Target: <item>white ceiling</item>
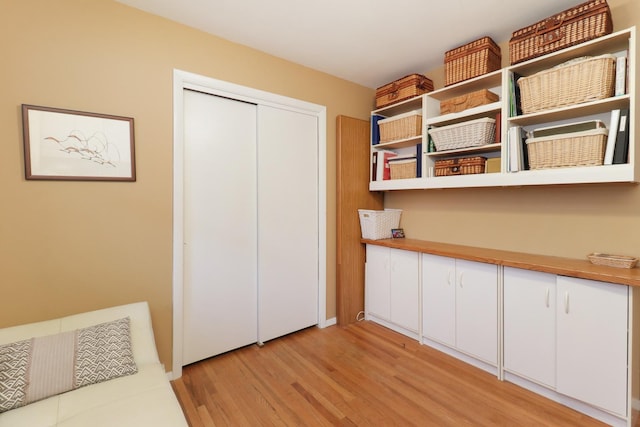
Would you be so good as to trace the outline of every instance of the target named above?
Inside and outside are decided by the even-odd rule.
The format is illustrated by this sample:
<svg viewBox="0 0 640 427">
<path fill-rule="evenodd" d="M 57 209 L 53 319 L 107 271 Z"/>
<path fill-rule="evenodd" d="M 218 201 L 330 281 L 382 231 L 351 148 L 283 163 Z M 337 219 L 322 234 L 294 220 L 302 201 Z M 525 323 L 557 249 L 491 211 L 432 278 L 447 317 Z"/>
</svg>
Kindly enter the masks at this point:
<svg viewBox="0 0 640 427">
<path fill-rule="evenodd" d="M 443 64 L 446 51 L 484 36 L 489 36 L 498 43 L 508 40 L 512 32 L 576 5 L 577 0 L 317 0 L 116 0 L 122 3 L 288 60 L 371 88 L 375 88 L 411 73 L 421 73 Z M 508 52 L 503 49 L 502 56 L 508 56 Z"/>
</svg>

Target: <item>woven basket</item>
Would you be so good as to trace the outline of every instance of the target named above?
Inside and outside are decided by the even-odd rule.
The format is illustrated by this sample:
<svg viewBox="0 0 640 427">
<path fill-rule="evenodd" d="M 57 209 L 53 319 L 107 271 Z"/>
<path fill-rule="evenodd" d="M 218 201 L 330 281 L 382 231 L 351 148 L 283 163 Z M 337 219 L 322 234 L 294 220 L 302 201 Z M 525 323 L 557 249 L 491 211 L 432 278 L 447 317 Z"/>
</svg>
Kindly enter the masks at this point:
<svg viewBox="0 0 640 427">
<path fill-rule="evenodd" d="M 389 159 L 390 173 L 391 179 L 403 179 L 416 178 L 417 164 L 417 159 L 403 159 Z"/>
<path fill-rule="evenodd" d="M 565 63 L 553 68 L 540 72 L 528 77 L 522 77 L 517 82 L 520 89 L 521 99 L 521 107 L 523 114 L 525 114 L 607 98 L 613 95 L 615 86 L 615 64 L 616 60 L 613 55 L 603 55 L 595 57 L 583 58 Z"/>
<path fill-rule="evenodd" d="M 637 258 L 628 256 L 613 255 L 607 254 L 597 253 L 593 253 L 587 256 L 592 264 L 597 265 L 601 265 L 620 268 L 634 268 L 638 260 Z"/>
<path fill-rule="evenodd" d="M 439 160 L 435 162 L 435 176 L 447 176 L 460 175 L 484 173 L 487 159 L 484 157 L 476 156 L 474 157 L 460 158 Z"/>
<path fill-rule="evenodd" d="M 459 112 L 471 108 L 495 102 L 499 100 L 499 96 L 496 94 L 486 89 L 481 89 L 483 90 L 476 91 L 446 100 L 440 101 L 440 114 L 446 114 Z"/>
<path fill-rule="evenodd" d="M 510 53 L 510 63 L 515 64 L 591 40 L 609 34 L 613 31 L 613 24 L 609 7 L 606 0 L 590 0 L 531 25 L 513 32 L 509 45 Z"/>
<path fill-rule="evenodd" d="M 421 74 L 411 74 L 380 87 L 376 89 L 376 108 L 380 108 L 432 91 L 434 88 L 432 80 Z"/>
<path fill-rule="evenodd" d="M 443 151 L 484 145 L 493 143 L 495 135 L 495 119 L 489 118 L 481 118 L 447 126 L 433 128 L 428 131 L 432 137 L 437 151 Z"/>
<path fill-rule="evenodd" d="M 604 155 L 608 131 L 605 129 L 595 129 L 595 130 L 556 135 L 538 138 L 530 138 L 526 140 L 530 170 L 539 169 L 582 166 L 594 166 L 603 164 Z"/>
<path fill-rule="evenodd" d="M 416 112 L 411 112 L 378 121 L 380 133 L 380 143 L 382 143 L 419 136 L 422 132 L 422 117 L 420 113 Z"/>
<path fill-rule="evenodd" d="M 382 211 L 376 210 L 370 210 L 358 209 L 362 235 L 362 238 L 366 239 L 375 240 L 383 239 L 392 237 L 391 229 L 399 228 L 399 224 L 402 210 L 394 209 L 386 209 Z"/>
<path fill-rule="evenodd" d="M 445 52 L 444 60 L 445 64 L 445 87 L 459 82 L 497 70 L 501 68 L 501 54 L 500 47 L 489 37 L 484 37 L 477 40 Z"/>
</svg>

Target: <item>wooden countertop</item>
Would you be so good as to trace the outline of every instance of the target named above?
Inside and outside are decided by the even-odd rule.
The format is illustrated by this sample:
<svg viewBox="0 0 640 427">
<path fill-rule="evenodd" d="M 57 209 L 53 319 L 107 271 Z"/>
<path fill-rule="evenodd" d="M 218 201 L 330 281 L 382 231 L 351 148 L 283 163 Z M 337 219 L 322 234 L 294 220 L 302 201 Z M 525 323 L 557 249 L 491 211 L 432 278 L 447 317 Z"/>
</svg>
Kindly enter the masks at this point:
<svg viewBox="0 0 640 427">
<path fill-rule="evenodd" d="M 629 269 L 594 265 L 587 259 L 585 253 L 585 259 L 578 259 L 540 255 L 509 251 L 459 245 L 413 239 L 404 239 L 387 239 L 377 240 L 361 239 L 362 243 L 382 246 L 456 258 L 524 269 L 538 271 L 567 276 L 640 287 L 640 268 Z"/>
</svg>

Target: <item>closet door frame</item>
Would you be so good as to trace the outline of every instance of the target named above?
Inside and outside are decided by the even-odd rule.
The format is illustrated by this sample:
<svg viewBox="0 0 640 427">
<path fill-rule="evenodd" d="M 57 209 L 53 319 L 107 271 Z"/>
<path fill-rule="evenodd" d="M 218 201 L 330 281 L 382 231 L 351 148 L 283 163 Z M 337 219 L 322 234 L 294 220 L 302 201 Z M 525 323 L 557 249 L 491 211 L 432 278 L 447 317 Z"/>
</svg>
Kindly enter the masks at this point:
<svg viewBox="0 0 640 427">
<path fill-rule="evenodd" d="M 223 81 L 180 70 L 173 69 L 173 120 L 174 126 L 173 165 L 173 334 L 172 371 L 169 376 L 174 380 L 182 376 L 183 318 L 183 299 L 184 283 L 183 278 L 184 246 L 184 194 L 183 190 L 184 174 L 183 108 L 184 104 L 183 95 L 185 89 L 189 89 L 259 105 L 265 105 L 317 116 L 318 123 L 318 278 L 318 326 L 322 328 L 328 326 L 326 318 L 326 151 L 326 107 L 319 105 Z"/>
</svg>

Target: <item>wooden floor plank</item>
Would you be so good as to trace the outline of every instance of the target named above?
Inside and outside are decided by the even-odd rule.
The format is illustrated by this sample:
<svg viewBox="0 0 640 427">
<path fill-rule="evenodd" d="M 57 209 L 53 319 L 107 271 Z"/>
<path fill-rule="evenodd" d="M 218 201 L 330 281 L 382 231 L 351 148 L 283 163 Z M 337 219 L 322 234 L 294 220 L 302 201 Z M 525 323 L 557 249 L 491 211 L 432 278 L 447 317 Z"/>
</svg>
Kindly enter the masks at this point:
<svg viewBox="0 0 640 427">
<path fill-rule="evenodd" d="M 510 383 L 500 381 L 493 375 L 372 322 L 362 321 L 345 327 L 333 326 L 325 329 L 311 328 L 268 342 L 262 347 L 253 345 L 184 367 L 182 377 L 172 383 L 174 389 L 191 427 L 226 426 L 422 426 L 560 426 L 577 427 L 604 426 L 600 422 Z"/>
</svg>

